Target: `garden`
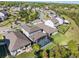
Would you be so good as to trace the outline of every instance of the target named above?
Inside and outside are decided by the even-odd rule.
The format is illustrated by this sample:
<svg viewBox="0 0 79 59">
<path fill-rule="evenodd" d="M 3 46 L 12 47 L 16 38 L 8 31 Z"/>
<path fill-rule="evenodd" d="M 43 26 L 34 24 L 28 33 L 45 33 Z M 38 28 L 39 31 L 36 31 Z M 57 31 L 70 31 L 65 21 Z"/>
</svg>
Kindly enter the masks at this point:
<svg viewBox="0 0 79 59">
<path fill-rule="evenodd" d="M 63 34 L 67 33 L 66 32 L 66 30 L 67 32 L 70 27 L 70 24 L 63 24 L 59 26 L 58 27 L 58 31 Z"/>
</svg>

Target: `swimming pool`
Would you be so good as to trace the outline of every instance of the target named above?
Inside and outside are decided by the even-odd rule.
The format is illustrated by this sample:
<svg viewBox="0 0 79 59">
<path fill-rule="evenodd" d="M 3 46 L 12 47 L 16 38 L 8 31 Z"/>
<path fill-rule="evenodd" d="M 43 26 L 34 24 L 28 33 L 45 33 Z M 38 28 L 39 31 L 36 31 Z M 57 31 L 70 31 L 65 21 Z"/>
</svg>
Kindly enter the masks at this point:
<svg viewBox="0 0 79 59">
<path fill-rule="evenodd" d="M 49 43 L 51 41 L 47 38 L 42 38 L 44 39 L 39 40 L 38 44 L 42 47 Z"/>
</svg>

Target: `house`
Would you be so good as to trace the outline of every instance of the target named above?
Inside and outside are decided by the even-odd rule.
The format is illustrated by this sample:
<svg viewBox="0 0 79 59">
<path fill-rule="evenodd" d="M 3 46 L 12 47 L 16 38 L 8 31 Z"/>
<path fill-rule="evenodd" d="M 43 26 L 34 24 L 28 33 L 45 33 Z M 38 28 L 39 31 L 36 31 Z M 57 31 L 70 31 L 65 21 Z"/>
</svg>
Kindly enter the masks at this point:
<svg viewBox="0 0 79 59">
<path fill-rule="evenodd" d="M 20 32 L 22 31 L 15 31 L 17 32 L 13 32 L 7 33 L 8 34 L 4 37 L 11 42 L 8 44 L 10 45 L 7 45 L 10 52 L 12 56 L 14 56 L 18 54 L 19 53 L 23 53 L 21 52 L 26 51 L 27 46 L 28 48 L 31 47 L 31 42 L 25 35 Z"/>
<path fill-rule="evenodd" d="M 37 19 L 31 22 L 35 25 L 40 23 L 44 23 L 44 21 L 40 19 Z"/>
<path fill-rule="evenodd" d="M 40 32 L 38 31 L 29 36 L 29 38 L 33 40 L 33 42 L 38 44 L 42 47 L 49 43 L 50 42 L 49 38 L 46 33 Z"/>
<path fill-rule="evenodd" d="M 52 28 L 56 28 L 56 25 L 59 24 L 57 20 L 53 19 L 49 20 L 45 20 L 37 19 L 32 22 L 35 26 L 37 24 L 43 23 L 48 26 Z"/>
<path fill-rule="evenodd" d="M 38 31 L 42 31 L 43 30 L 36 26 L 31 26 L 24 24 L 22 24 L 20 28 L 23 33 L 28 37 L 31 35 L 29 34 L 33 34 L 33 33 Z"/>
<path fill-rule="evenodd" d="M 23 7 L 22 10 L 27 10 L 27 8 L 25 7 Z"/>
<path fill-rule="evenodd" d="M 4 8 L 0 6 L 0 10 L 3 10 Z"/>
<path fill-rule="evenodd" d="M 60 25 L 58 20 L 53 17 L 51 20 L 55 27 L 58 27 L 56 26 Z"/>
<path fill-rule="evenodd" d="M 66 10 L 70 9 L 68 7 L 64 7 L 65 11 Z"/>
<path fill-rule="evenodd" d="M 22 25 L 21 26 L 21 31 L 31 40 L 33 41 L 31 42 L 38 43 L 42 48 L 44 46 L 50 42 L 49 38 L 46 33 L 43 33 L 43 29 L 40 28 L 34 25 L 35 26 L 31 25 L 33 26 L 29 26 L 25 24 L 24 24 Z"/>
<path fill-rule="evenodd" d="M 14 6 L 10 8 L 13 12 L 20 11 L 21 11 L 21 7 Z"/>
<path fill-rule="evenodd" d="M 46 20 L 45 19 L 44 24 L 52 28 L 56 28 L 54 23 L 56 23 L 51 21 L 52 20 Z"/>
<path fill-rule="evenodd" d="M 38 31 L 34 33 L 29 36 L 34 42 L 37 42 L 37 40 L 45 36 L 46 36 L 46 34 L 42 32 L 41 32 Z"/>
<path fill-rule="evenodd" d="M 53 20 L 42 20 L 39 19 L 35 20 L 31 23 L 34 23 L 32 24 L 42 29 L 43 31 L 43 33 L 46 33 L 50 36 L 53 32 L 53 34 L 57 32 L 57 30 L 55 24 L 51 21 Z"/>
<path fill-rule="evenodd" d="M 58 20 L 58 21 L 60 25 L 64 23 L 64 20 L 58 16 L 55 16 L 55 19 Z"/>
<path fill-rule="evenodd" d="M 71 23 L 67 20 L 64 20 L 65 25 L 66 24 L 67 24 Z"/>
<path fill-rule="evenodd" d="M 63 20 L 59 17 L 57 16 L 55 12 L 51 10 L 47 10 L 46 12 L 44 11 L 46 13 L 48 13 L 48 14 L 50 18 L 51 19 L 45 20 L 46 23 L 49 22 L 47 23 L 52 23 L 51 26 L 55 27 L 61 24 L 63 24 Z M 46 25 L 47 25 L 48 24 L 46 24 Z"/>
<path fill-rule="evenodd" d="M 48 26 L 43 23 L 40 23 L 35 25 L 37 26 L 42 29 L 43 29 L 43 33 L 47 33 L 49 37 L 52 33 L 53 34 L 57 32 L 57 29 L 56 28 L 52 28 Z"/>
<path fill-rule="evenodd" d="M 32 8 L 31 6 L 28 6 L 27 9 L 28 10 Z"/>
<path fill-rule="evenodd" d="M 3 12 L 0 12 L 0 22 L 4 21 L 7 17 L 8 15 L 9 14 L 5 11 L 1 11 Z"/>
</svg>

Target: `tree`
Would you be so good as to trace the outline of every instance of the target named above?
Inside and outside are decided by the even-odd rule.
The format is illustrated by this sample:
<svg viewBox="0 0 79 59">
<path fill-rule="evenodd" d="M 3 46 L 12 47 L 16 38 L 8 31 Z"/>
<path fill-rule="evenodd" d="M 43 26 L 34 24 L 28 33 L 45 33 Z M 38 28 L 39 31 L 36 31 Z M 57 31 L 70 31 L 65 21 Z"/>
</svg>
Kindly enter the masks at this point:
<svg viewBox="0 0 79 59">
<path fill-rule="evenodd" d="M 35 44 L 31 47 L 33 47 L 34 51 L 39 51 L 40 50 L 40 46 L 37 44 Z"/>
<path fill-rule="evenodd" d="M 54 50 L 55 59 L 56 58 L 60 58 L 61 56 L 60 50 L 60 46 L 58 45 L 56 45 L 53 50 Z"/>
<path fill-rule="evenodd" d="M 62 46 L 61 49 L 61 57 L 64 58 L 68 58 L 70 55 L 70 51 L 66 48 Z"/>
<path fill-rule="evenodd" d="M 60 58 L 61 56 L 61 55 L 57 50 L 55 53 L 55 58 Z"/>
<path fill-rule="evenodd" d="M 43 50 L 42 55 L 43 58 L 48 58 L 48 54 L 46 50 Z"/>
<path fill-rule="evenodd" d="M 38 12 L 36 11 L 34 11 L 30 9 L 28 10 L 23 10 L 19 12 L 21 18 L 25 18 L 26 23 L 30 21 L 31 21 L 35 20 L 38 16 Z"/>
<path fill-rule="evenodd" d="M 70 49 L 71 53 L 71 55 L 75 56 L 76 58 L 79 54 L 78 47 L 76 43 L 77 42 L 72 40 L 68 42 L 68 48 Z"/>
<path fill-rule="evenodd" d="M 49 53 L 49 57 L 52 58 L 54 58 L 54 53 L 52 48 Z"/>
<path fill-rule="evenodd" d="M 28 15 L 27 11 L 25 10 L 23 10 L 19 12 L 20 16 L 23 18 L 27 17 Z"/>
</svg>

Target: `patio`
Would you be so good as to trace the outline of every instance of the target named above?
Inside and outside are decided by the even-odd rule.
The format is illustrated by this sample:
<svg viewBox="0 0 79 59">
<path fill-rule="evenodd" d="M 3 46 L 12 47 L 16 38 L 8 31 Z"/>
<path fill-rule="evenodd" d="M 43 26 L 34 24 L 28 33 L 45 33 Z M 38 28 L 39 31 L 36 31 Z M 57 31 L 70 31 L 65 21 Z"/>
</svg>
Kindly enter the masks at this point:
<svg viewBox="0 0 79 59">
<path fill-rule="evenodd" d="M 27 53 L 32 51 L 32 48 L 28 46 L 29 47 L 24 47 L 20 49 L 18 49 L 16 55 L 19 55 L 26 52 Z"/>
</svg>

